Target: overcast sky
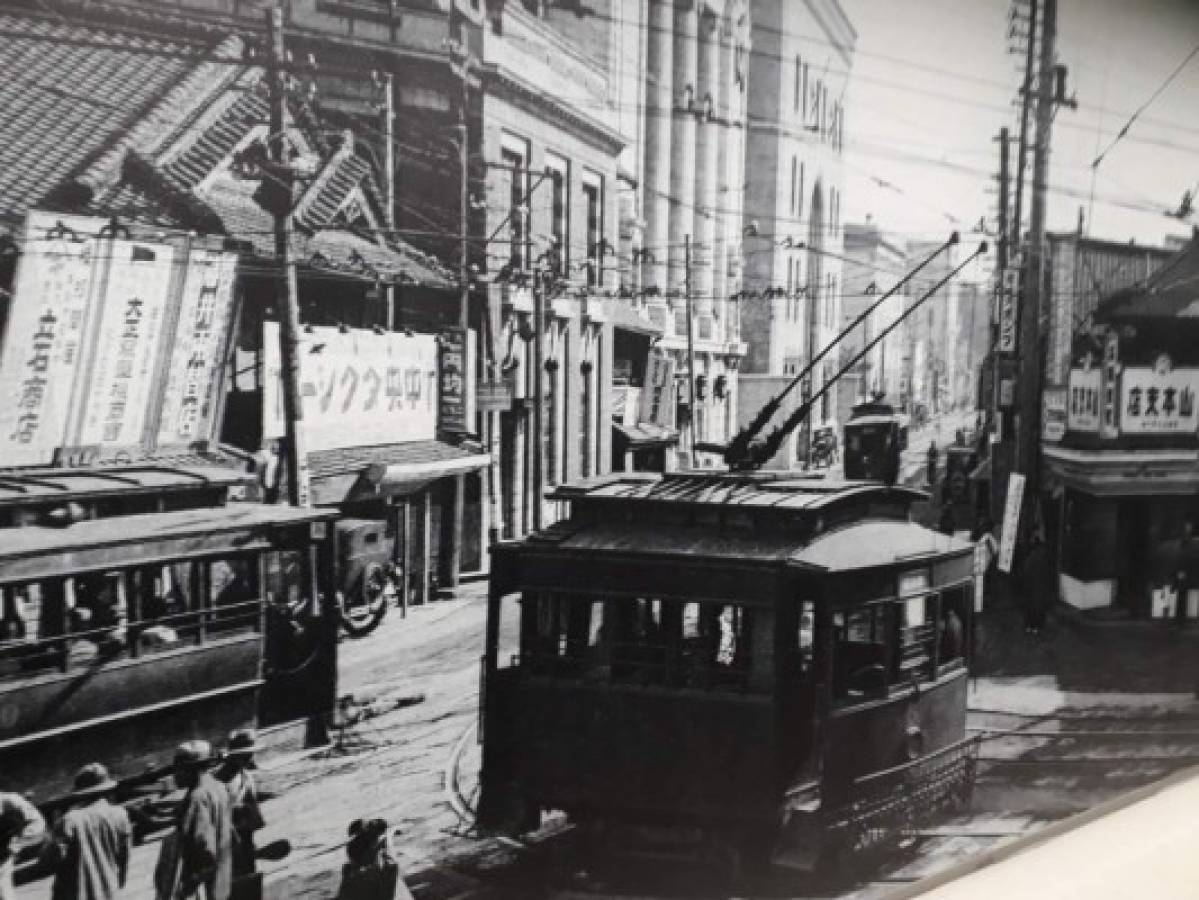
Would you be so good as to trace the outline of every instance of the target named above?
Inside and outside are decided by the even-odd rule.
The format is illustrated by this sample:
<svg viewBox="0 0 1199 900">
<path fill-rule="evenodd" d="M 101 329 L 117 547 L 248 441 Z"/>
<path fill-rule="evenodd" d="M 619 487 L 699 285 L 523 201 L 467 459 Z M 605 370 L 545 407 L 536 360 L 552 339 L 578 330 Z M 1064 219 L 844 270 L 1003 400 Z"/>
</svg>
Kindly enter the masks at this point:
<svg viewBox="0 0 1199 900">
<path fill-rule="evenodd" d="M 993 138 L 1006 123 L 1016 135 L 1015 97 L 1023 59 L 1008 50 L 1010 0 L 841 0 L 859 35 L 850 92 L 846 155 L 846 221 L 861 221 L 868 212 L 881 227 L 900 236 L 937 237 L 956 227 L 971 230 L 983 215 L 994 229 L 998 148 Z M 1080 208 L 1091 208 L 1090 233 L 1097 237 L 1159 244 L 1167 233 L 1188 234 L 1191 228 L 1156 211 L 1176 208 L 1184 191 L 1199 184 L 1199 54 L 1193 59 L 1108 152 L 1092 180 L 1092 160 L 1110 144 L 1132 113 L 1150 98 L 1199 43 L 1199 0 L 1059 0 L 1057 58 L 1069 69 L 1067 93 L 1077 95 L 1078 110 L 1060 109 L 1056 115 L 1050 158 L 1049 228 L 1056 231 L 1076 228 Z M 1026 177 L 1031 182 L 1031 152 Z"/>
</svg>

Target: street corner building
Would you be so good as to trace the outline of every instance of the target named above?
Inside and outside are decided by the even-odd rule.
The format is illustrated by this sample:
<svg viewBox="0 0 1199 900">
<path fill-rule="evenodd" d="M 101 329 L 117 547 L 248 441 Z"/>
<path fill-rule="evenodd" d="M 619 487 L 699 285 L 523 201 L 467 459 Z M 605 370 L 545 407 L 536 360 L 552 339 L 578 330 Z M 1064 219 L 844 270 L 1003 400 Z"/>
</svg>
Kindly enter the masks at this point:
<svg viewBox="0 0 1199 900">
<path fill-rule="evenodd" d="M 1044 414 L 1042 449 L 1050 503 L 1048 521 L 1059 547 L 1059 588 L 1061 600 L 1091 616 L 1166 619 L 1199 619 L 1199 558 L 1189 534 L 1199 520 L 1199 472 L 1196 468 L 1199 382 L 1199 329 L 1193 285 L 1199 271 L 1199 247 L 1193 242 L 1172 254 L 1157 248 L 1071 246 L 1070 251 L 1101 256 L 1091 264 L 1102 275 L 1102 251 L 1123 258 L 1120 268 L 1140 270 L 1133 284 L 1092 300 L 1092 308 L 1066 320 L 1084 323 L 1063 337 L 1063 353 L 1050 352 Z M 1055 297 L 1077 298 L 1082 292 L 1056 290 Z"/>
</svg>

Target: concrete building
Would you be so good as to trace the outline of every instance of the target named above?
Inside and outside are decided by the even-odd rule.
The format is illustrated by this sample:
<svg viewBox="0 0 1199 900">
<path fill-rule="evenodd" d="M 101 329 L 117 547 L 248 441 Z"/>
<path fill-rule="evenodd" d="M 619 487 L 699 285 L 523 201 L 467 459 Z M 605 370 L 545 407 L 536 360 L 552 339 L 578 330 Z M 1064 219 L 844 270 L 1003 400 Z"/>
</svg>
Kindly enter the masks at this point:
<svg viewBox="0 0 1199 900">
<path fill-rule="evenodd" d="M 681 465 L 715 465 L 718 456 L 691 453 L 691 441 L 723 443 L 735 432 L 737 421 L 737 373 L 745 350 L 740 341 L 740 287 L 742 185 L 744 181 L 748 75 L 749 9 L 744 0 L 700 0 L 694 3 L 653 0 L 648 3 L 644 51 L 645 89 L 643 113 L 636 125 L 640 147 L 631 164 L 640 164 L 637 220 L 645 225 L 636 229 L 627 218 L 625 250 L 638 264 L 630 265 L 623 287 L 642 295 L 650 318 L 664 333 L 659 347 L 677 371 L 677 402 Z M 622 68 L 635 64 L 626 58 L 635 48 L 627 40 Z M 694 368 L 688 350 L 688 331 L 693 337 Z"/>
<path fill-rule="evenodd" d="M 856 31 L 837 0 L 753 0 L 753 46 L 749 60 L 749 114 L 747 168 L 755 177 L 746 183 L 744 226 L 746 235 L 744 288 L 748 296 L 741 320 L 748 349 L 743 371 L 754 375 L 792 375 L 837 335 L 841 321 L 842 268 L 837 257 L 841 253 L 842 161 L 846 114 L 845 97 L 856 41 Z M 829 394 L 817 407 L 795 450 L 804 459 L 812 427 L 834 425 L 835 398 Z M 837 358 L 833 355 L 813 374 L 806 389 L 815 393 L 835 371 Z"/>
<path fill-rule="evenodd" d="M 846 328 L 900 281 L 906 272 L 906 252 L 901 243 L 887 236 L 868 216 L 865 223 L 846 223 L 844 231 L 844 285 L 842 299 L 842 329 Z M 884 337 L 857 369 L 861 375 L 859 395 L 881 394 L 898 407 L 903 401 L 905 364 L 908 354 L 905 325 L 900 325 Z M 897 322 L 904 312 L 908 295 L 905 286 L 884 301 L 856 328 L 843 339 L 840 357 L 846 361 L 852 359 L 869 343 Z"/>
</svg>

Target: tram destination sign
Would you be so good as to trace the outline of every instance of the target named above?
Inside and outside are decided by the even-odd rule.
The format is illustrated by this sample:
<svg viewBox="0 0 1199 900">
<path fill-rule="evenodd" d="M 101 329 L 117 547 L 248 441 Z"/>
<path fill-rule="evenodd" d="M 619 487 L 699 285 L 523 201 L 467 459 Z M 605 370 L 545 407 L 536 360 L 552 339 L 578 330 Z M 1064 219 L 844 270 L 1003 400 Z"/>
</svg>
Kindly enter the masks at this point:
<svg viewBox="0 0 1199 900">
<path fill-rule="evenodd" d="M 7 465 L 71 464 L 100 459 L 136 459 L 152 455 L 162 444 L 189 444 L 214 438 L 216 400 L 222 393 L 237 254 L 215 251 L 195 254 L 191 237 L 141 238 L 109 227 L 106 219 L 34 211 L 28 215 L 8 321 L 0 351 L 0 393 L 14 400 L 0 406 L 0 459 Z M 202 258 L 204 264 L 217 267 L 224 275 L 216 280 L 192 269 Z"/>
</svg>

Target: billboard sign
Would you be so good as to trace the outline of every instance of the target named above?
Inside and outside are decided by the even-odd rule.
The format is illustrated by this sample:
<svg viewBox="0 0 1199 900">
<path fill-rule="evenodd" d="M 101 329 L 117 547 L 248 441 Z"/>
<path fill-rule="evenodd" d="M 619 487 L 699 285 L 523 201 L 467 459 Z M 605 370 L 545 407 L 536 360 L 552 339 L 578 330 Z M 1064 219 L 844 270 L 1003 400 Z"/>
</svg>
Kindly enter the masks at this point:
<svg viewBox="0 0 1199 900">
<path fill-rule="evenodd" d="M 1071 369 L 1069 377 L 1067 419 L 1068 430 L 1077 432 L 1098 433 L 1100 425 L 1100 412 L 1102 385 L 1102 372 L 1100 368 Z"/>
<path fill-rule="evenodd" d="M 301 398 L 305 440 L 308 452 L 435 439 L 438 421 L 438 345 L 435 336 L 350 329 L 344 332 L 336 327 L 316 327 L 301 333 L 298 349 Z M 265 378 L 263 420 L 265 439 L 284 437 L 284 419 L 278 322 L 265 322 L 264 327 L 264 354 Z"/>
<path fill-rule="evenodd" d="M 1122 434 L 1194 434 L 1199 420 L 1196 415 L 1196 397 L 1199 392 L 1199 369 L 1175 369 L 1159 366 L 1154 368 L 1124 367 L 1120 379 L 1120 394 L 1119 429 Z"/>
<path fill-rule="evenodd" d="M 675 404 L 673 400 L 675 373 L 675 362 L 673 358 L 663 353 L 650 353 L 647 362 L 644 387 L 641 393 L 638 421 L 670 428 L 674 427 Z"/>
</svg>

